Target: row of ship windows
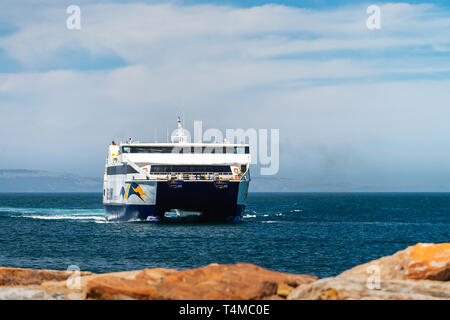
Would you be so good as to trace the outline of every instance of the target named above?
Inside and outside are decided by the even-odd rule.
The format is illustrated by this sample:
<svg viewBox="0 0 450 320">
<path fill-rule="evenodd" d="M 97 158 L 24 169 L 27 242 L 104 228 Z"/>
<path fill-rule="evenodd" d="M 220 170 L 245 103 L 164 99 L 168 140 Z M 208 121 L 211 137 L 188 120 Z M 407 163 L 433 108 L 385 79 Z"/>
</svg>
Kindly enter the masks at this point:
<svg viewBox="0 0 450 320">
<path fill-rule="evenodd" d="M 122 147 L 122 153 L 168 153 L 203 154 L 249 154 L 250 152 L 249 147 L 188 147 L 126 147 Z"/>
<path fill-rule="evenodd" d="M 153 174 L 172 173 L 225 173 L 230 174 L 231 170 L 230 166 L 222 165 L 151 165 L 151 172 L 149 172 Z M 107 175 L 131 174 L 138 172 L 129 165 L 120 165 L 118 166 L 113 166 L 107 167 Z M 245 172 L 247 168 L 246 164 L 241 166 L 241 171 Z"/>
<path fill-rule="evenodd" d="M 231 169 L 230 166 L 220 165 L 151 165 L 151 173 L 214 173 L 212 172 L 219 173 L 231 173 Z"/>
</svg>

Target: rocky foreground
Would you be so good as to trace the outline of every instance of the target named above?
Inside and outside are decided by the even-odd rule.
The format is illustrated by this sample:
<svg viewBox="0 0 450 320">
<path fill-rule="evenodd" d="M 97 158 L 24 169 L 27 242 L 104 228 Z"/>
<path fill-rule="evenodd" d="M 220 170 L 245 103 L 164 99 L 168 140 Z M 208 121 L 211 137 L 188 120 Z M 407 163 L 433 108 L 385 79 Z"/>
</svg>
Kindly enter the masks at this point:
<svg viewBox="0 0 450 320">
<path fill-rule="evenodd" d="M 240 263 L 233 265 L 210 264 L 204 267 L 179 271 L 160 268 L 102 274 L 82 272 L 78 276 L 72 272 L 62 271 L 13 268 L 0 268 L 0 299 L 67 300 L 100 299 L 190 300 L 265 299 L 288 299 L 292 300 L 315 299 L 325 300 L 348 299 L 450 299 L 450 243 L 434 244 L 423 244 L 419 243 L 395 254 L 357 266 L 335 277 L 319 279 L 315 276 L 274 272 L 252 264 Z"/>
</svg>

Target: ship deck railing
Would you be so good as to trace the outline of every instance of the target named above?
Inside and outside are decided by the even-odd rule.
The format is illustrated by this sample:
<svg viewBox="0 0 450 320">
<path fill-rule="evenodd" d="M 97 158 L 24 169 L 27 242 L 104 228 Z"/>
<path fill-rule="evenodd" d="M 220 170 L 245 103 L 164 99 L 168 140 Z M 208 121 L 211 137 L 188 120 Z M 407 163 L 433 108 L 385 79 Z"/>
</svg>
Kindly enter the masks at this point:
<svg viewBox="0 0 450 320">
<path fill-rule="evenodd" d="M 164 173 L 150 172 L 146 173 L 146 177 L 152 180 L 172 180 L 195 181 L 207 181 L 230 180 L 241 180 L 242 178 L 246 179 L 243 174 L 235 174 L 228 172 L 197 172 L 179 173 L 181 172 L 173 173 Z M 134 180 L 139 177 L 132 176 Z"/>
<path fill-rule="evenodd" d="M 172 180 L 176 179 L 181 180 L 230 180 L 236 177 L 232 173 L 224 172 L 190 172 L 178 173 L 180 172 L 174 173 L 154 173 L 150 172 L 149 175 L 153 177 L 159 177 L 165 179 Z M 238 174 L 237 176 L 241 177 Z"/>
</svg>

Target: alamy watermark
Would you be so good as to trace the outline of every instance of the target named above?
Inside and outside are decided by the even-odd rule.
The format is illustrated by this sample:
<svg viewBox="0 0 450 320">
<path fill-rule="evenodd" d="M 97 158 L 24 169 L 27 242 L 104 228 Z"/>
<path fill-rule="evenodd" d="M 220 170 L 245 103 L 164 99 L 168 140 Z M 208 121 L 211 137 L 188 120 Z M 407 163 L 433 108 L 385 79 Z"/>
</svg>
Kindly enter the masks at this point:
<svg viewBox="0 0 450 320">
<path fill-rule="evenodd" d="M 77 5 L 71 5 L 66 8 L 66 13 L 70 15 L 66 21 L 66 25 L 67 29 L 72 30 L 81 30 L 81 8 Z M 377 30 L 381 29 L 381 8 L 377 5 L 371 5 L 366 8 L 366 13 L 371 15 L 366 19 L 366 25 L 369 30 Z"/>
<path fill-rule="evenodd" d="M 251 158 L 251 164 L 258 164 L 260 167 L 260 175 L 273 175 L 278 174 L 280 162 L 280 129 L 260 129 L 250 128 L 245 130 L 241 128 L 233 129 L 226 129 L 225 134 L 219 129 L 213 127 L 203 131 L 203 125 L 202 121 L 194 121 L 194 131 L 192 136 L 190 131 L 184 128 L 175 129 L 171 134 L 172 142 L 177 142 L 172 139 L 182 137 L 183 142 L 192 143 L 209 143 L 214 144 L 218 143 L 233 144 L 248 144 Z M 201 153 L 227 153 L 226 147 L 220 147 L 208 146 Z M 183 147 L 175 148 L 171 151 L 175 153 L 186 152 Z M 241 148 L 233 151 L 235 153 L 247 153 L 245 149 Z M 186 150 L 190 153 L 192 151 Z"/>
<path fill-rule="evenodd" d="M 71 290 L 81 290 L 81 276 L 80 267 L 76 265 L 72 265 L 68 266 L 67 271 L 72 273 L 66 281 L 66 287 Z"/>
<path fill-rule="evenodd" d="M 379 6 L 375 5 L 371 5 L 367 7 L 366 12 L 366 13 L 371 15 L 366 19 L 366 25 L 369 30 L 377 30 L 381 29 L 381 9 Z"/>
<path fill-rule="evenodd" d="M 376 265 L 371 265 L 367 267 L 366 271 L 369 275 L 366 282 L 366 285 L 369 290 L 380 290 L 381 288 L 381 271 L 380 266 Z"/>
<path fill-rule="evenodd" d="M 81 30 L 81 9 L 79 6 L 75 5 L 71 5 L 67 7 L 66 12 L 66 13 L 70 15 L 67 19 L 66 21 L 66 25 L 67 29 L 72 30 Z"/>
</svg>

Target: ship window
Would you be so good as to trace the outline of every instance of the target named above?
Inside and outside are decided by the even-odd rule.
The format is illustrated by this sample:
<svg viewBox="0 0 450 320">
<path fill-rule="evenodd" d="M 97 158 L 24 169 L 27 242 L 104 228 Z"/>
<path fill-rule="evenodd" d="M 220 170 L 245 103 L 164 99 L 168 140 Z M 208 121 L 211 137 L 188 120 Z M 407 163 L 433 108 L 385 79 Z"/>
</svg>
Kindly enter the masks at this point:
<svg viewBox="0 0 450 320">
<path fill-rule="evenodd" d="M 128 165 L 121 165 L 117 166 L 113 166 L 107 167 L 107 175 L 114 175 L 133 174 L 138 172 L 135 169 Z"/>
<path fill-rule="evenodd" d="M 245 147 L 225 147 L 223 148 L 223 152 L 229 154 L 249 154 L 249 147 L 247 146 Z"/>
<path fill-rule="evenodd" d="M 172 147 L 132 147 L 132 153 L 172 153 L 173 149 Z"/>
<path fill-rule="evenodd" d="M 231 169 L 230 166 L 210 165 L 151 165 L 151 173 L 197 173 L 214 172 L 227 173 L 231 173 Z"/>
<path fill-rule="evenodd" d="M 191 149 L 191 153 L 202 154 L 219 154 L 223 153 L 222 151 L 222 147 L 217 147 L 213 146 L 203 147 L 198 146 L 196 147 L 192 147 Z"/>
<path fill-rule="evenodd" d="M 172 147 L 168 146 L 156 147 L 151 147 L 123 146 L 122 149 L 122 153 L 165 153 L 163 154 L 172 153 L 181 153 L 211 154 L 220 154 L 224 153 L 229 154 L 249 154 L 249 146 L 241 147 L 217 147 L 213 146 L 203 147 Z"/>
<path fill-rule="evenodd" d="M 206 154 L 214 154 L 215 152 L 215 147 L 203 147 L 203 153 Z"/>
<path fill-rule="evenodd" d="M 184 153 L 184 148 L 182 147 L 173 147 L 171 153 L 177 153 L 181 154 Z"/>
<path fill-rule="evenodd" d="M 235 148 L 233 147 L 226 147 L 225 153 L 230 154 L 236 153 L 235 152 Z"/>
<path fill-rule="evenodd" d="M 130 147 L 123 147 L 122 149 L 123 153 L 171 153 L 175 150 L 174 149 L 173 147 L 139 147 L 134 146 Z M 176 148 L 177 153 L 179 152 L 179 148 Z"/>
</svg>

